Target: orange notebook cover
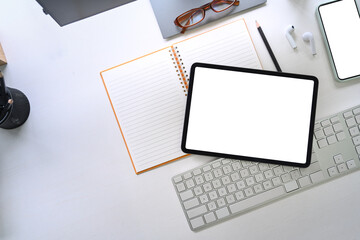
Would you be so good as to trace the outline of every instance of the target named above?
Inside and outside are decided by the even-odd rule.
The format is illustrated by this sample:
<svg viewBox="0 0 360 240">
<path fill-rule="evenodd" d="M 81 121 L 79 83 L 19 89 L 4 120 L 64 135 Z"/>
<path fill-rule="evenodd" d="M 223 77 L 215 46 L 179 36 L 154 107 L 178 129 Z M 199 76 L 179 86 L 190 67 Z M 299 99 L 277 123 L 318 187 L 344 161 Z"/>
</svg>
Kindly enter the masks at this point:
<svg viewBox="0 0 360 240">
<path fill-rule="evenodd" d="M 188 75 L 191 65 L 195 62 L 201 62 L 233 66 L 262 69 L 261 65 L 244 19 L 241 19 L 174 44 L 170 46 L 103 71 L 100 74 L 108 96 L 133 166 L 137 174 L 186 156 L 180 149 L 187 93 Z"/>
</svg>

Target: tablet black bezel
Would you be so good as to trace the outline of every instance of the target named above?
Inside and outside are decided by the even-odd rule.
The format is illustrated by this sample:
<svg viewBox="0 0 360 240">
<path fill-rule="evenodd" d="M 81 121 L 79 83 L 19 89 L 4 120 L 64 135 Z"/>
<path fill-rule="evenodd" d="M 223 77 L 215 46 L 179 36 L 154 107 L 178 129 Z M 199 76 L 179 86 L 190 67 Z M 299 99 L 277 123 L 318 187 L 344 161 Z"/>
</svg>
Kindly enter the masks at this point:
<svg viewBox="0 0 360 240">
<path fill-rule="evenodd" d="M 318 79 L 314 76 L 289 73 L 278 72 L 263 70 L 244 68 L 227 66 L 210 64 L 204 63 L 194 63 L 191 68 L 190 74 L 190 78 L 186 106 L 181 147 L 182 151 L 186 153 L 217 157 L 260 162 L 266 163 L 287 165 L 291 166 L 300 167 L 306 167 L 310 165 L 311 159 L 313 139 L 313 135 L 315 120 L 316 104 L 317 100 L 318 86 Z M 269 159 L 253 157 L 249 156 L 237 155 L 222 153 L 212 152 L 186 148 L 186 144 L 188 127 L 190 112 L 194 80 L 195 71 L 197 67 L 215 69 L 233 71 L 250 73 L 266 75 L 300 79 L 313 81 L 314 85 L 312 99 L 312 103 L 308 139 L 307 154 L 305 163 L 298 163 L 283 161 L 275 159 Z"/>
</svg>

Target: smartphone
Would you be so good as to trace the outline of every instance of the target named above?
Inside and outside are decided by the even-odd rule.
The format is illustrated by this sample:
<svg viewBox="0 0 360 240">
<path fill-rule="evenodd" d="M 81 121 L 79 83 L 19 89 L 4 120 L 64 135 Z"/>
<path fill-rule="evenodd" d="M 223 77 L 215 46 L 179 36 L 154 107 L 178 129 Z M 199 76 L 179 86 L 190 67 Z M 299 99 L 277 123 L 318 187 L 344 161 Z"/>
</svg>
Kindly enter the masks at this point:
<svg viewBox="0 0 360 240">
<path fill-rule="evenodd" d="M 360 18 L 359 9 L 360 1 L 352 0 L 337 0 L 326 3 L 320 5 L 317 10 L 318 19 L 325 43 L 331 62 L 331 63 L 336 79 L 341 82 L 356 79 L 360 79 Z"/>
</svg>

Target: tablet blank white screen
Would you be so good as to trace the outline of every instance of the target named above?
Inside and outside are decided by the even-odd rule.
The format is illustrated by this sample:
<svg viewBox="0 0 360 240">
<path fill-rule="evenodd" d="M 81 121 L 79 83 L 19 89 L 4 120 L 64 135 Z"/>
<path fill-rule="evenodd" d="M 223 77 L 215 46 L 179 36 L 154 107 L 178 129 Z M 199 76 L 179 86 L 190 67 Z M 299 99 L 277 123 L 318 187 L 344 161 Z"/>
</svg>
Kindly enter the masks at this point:
<svg viewBox="0 0 360 240">
<path fill-rule="evenodd" d="M 319 9 L 324 28 L 337 72 L 339 78 L 344 79 L 358 75 L 360 75 L 360 69 L 359 65 L 360 57 L 360 17 L 354 0 L 344 0 L 322 6 Z"/>
<path fill-rule="evenodd" d="M 237 155 L 305 164 L 307 152 L 314 81 L 307 80 L 233 71 L 196 67 L 194 77 L 186 143 L 185 147 L 188 149 L 226 154 Z"/>
</svg>

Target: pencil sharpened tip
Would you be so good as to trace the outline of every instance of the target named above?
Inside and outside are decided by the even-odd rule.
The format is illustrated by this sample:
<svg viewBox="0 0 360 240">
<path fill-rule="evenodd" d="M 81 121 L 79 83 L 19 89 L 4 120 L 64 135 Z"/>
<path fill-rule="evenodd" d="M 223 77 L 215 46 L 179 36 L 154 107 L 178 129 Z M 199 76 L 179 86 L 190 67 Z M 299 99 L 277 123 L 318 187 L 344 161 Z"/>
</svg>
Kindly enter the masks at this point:
<svg viewBox="0 0 360 240">
<path fill-rule="evenodd" d="M 256 21 L 258 20 L 255 20 L 256 26 L 258 29 L 260 26 L 260 24 Z"/>
</svg>

